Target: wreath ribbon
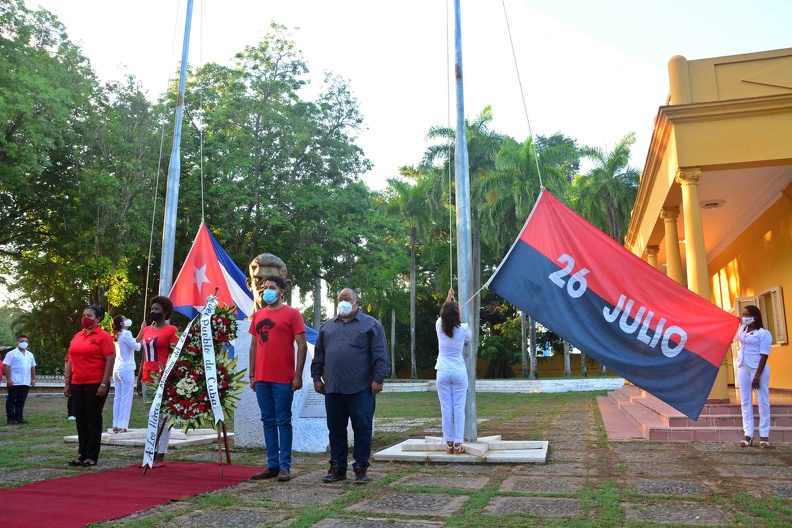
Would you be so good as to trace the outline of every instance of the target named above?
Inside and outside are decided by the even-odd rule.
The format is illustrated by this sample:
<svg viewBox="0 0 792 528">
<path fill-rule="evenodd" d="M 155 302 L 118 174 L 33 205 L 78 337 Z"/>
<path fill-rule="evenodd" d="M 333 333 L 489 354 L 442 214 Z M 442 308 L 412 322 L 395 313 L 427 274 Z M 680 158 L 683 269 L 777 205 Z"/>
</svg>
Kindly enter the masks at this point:
<svg viewBox="0 0 792 528">
<path fill-rule="evenodd" d="M 153 463 L 158 433 L 162 416 L 161 412 L 164 389 L 169 376 L 179 358 L 194 323 L 200 319 L 201 334 L 205 375 L 206 375 L 207 389 L 216 423 L 225 419 L 219 395 L 216 364 L 211 329 L 211 318 L 218 304 L 216 296 L 209 296 L 205 308 L 188 325 L 183 332 L 166 364 L 158 383 L 158 387 L 150 408 L 144 453 L 143 467 L 153 467 Z"/>
</svg>

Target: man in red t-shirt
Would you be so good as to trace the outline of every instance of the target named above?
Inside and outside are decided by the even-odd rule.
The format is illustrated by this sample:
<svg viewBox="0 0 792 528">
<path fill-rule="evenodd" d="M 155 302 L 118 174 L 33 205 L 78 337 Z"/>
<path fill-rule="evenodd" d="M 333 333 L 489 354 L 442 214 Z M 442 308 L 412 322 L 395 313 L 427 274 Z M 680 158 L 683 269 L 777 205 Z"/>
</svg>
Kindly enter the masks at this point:
<svg viewBox="0 0 792 528">
<path fill-rule="evenodd" d="M 266 277 L 262 298 L 268 305 L 255 313 L 249 330 L 252 335 L 249 360 L 250 364 L 250 385 L 256 396 L 261 413 L 268 461 L 268 466 L 264 471 L 253 476 L 255 480 L 274 478 L 282 482 L 290 480 L 292 437 L 291 411 L 293 392 L 302 388 L 302 374 L 307 352 L 305 324 L 299 311 L 283 303 L 286 284 L 281 276 Z M 295 368 L 295 341 L 297 345 L 296 364 Z"/>
<path fill-rule="evenodd" d="M 155 296 L 150 303 L 150 311 L 148 319 L 153 322 L 148 326 L 142 325 L 136 340 L 142 344 L 143 360 L 137 379 L 137 390 L 139 394 L 143 394 L 142 383 L 154 381 L 151 375 L 154 372 L 161 373 L 167 361 L 173 347 L 178 341 L 177 333 L 178 329 L 174 326 L 167 323 L 173 313 L 173 304 L 167 296 Z M 164 465 L 164 456 L 167 451 L 170 435 L 170 427 L 166 424 L 156 445 L 156 451 L 152 467 L 156 468 Z M 160 415 L 160 420 L 164 419 Z"/>
</svg>

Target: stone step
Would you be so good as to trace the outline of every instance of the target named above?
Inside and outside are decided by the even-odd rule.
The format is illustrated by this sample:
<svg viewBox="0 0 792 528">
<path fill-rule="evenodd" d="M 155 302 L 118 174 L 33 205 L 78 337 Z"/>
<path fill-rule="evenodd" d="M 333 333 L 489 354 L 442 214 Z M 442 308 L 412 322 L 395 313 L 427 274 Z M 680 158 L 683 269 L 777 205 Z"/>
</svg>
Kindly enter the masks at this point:
<svg viewBox="0 0 792 528">
<path fill-rule="evenodd" d="M 696 427 L 740 426 L 742 422 L 741 406 L 737 404 L 706 404 L 697 422 L 692 420 L 669 405 L 652 396 L 645 391 L 633 386 L 625 386 L 624 388 L 608 393 L 608 397 L 620 404 L 630 401 L 644 406 L 646 411 L 654 415 L 670 427 Z M 771 405 L 771 427 L 792 427 L 792 405 Z M 755 406 L 755 419 L 758 420 L 758 411 Z"/>
<path fill-rule="evenodd" d="M 743 438 L 741 414 L 734 414 L 734 408 L 740 409 L 739 405 L 732 404 L 708 405 L 704 407 L 709 411 L 701 415 L 697 421 L 691 420 L 675 409 L 637 387 L 628 385 L 598 400 L 604 420 L 608 416 L 606 426 L 618 430 L 620 418 L 615 416 L 611 409 L 616 408 L 619 412 L 636 430 L 642 438 L 657 441 L 704 441 L 737 442 Z M 775 443 L 792 441 L 792 425 L 787 412 L 789 405 L 773 405 L 771 409 L 771 429 L 770 442 Z M 758 439 L 758 415 L 756 417 L 757 430 L 754 437 Z M 628 440 L 631 434 L 622 434 Z"/>
</svg>

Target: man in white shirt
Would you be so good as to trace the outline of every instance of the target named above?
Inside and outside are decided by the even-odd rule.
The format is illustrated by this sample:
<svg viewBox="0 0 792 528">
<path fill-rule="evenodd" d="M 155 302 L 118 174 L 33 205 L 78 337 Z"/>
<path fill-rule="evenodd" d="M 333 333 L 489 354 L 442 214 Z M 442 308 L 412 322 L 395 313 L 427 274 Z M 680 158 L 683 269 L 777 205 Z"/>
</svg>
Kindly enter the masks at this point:
<svg viewBox="0 0 792 528">
<path fill-rule="evenodd" d="M 17 343 L 17 347 L 7 353 L 3 361 L 4 374 L 7 381 L 8 395 L 6 406 L 8 425 L 29 423 L 24 419 L 23 411 L 25 402 L 31 387 L 35 387 L 35 360 L 32 353 L 27 351 L 28 339 L 27 335 L 19 335 Z"/>
</svg>

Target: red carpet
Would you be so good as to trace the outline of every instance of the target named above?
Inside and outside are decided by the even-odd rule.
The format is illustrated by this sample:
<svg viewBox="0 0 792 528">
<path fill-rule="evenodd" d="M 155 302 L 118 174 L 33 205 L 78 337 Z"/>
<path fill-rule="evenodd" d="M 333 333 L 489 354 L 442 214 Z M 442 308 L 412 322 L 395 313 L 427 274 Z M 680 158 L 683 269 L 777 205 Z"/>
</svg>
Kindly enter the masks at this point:
<svg viewBox="0 0 792 528">
<path fill-rule="evenodd" d="M 16 488 L 0 490 L 0 525 L 6 526 L 39 528 L 49 526 L 61 528 L 82 527 L 86 524 L 116 519 L 172 501 L 238 484 L 260 471 L 260 468 L 230 465 L 223 465 L 223 478 L 219 476 L 218 464 L 201 464 L 168 462 L 163 468 L 149 469 L 144 477 L 141 468 L 137 465 L 115 470 L 101 471 L 88 470 L 76 476 L 36 482 Z"/>
</svg>

